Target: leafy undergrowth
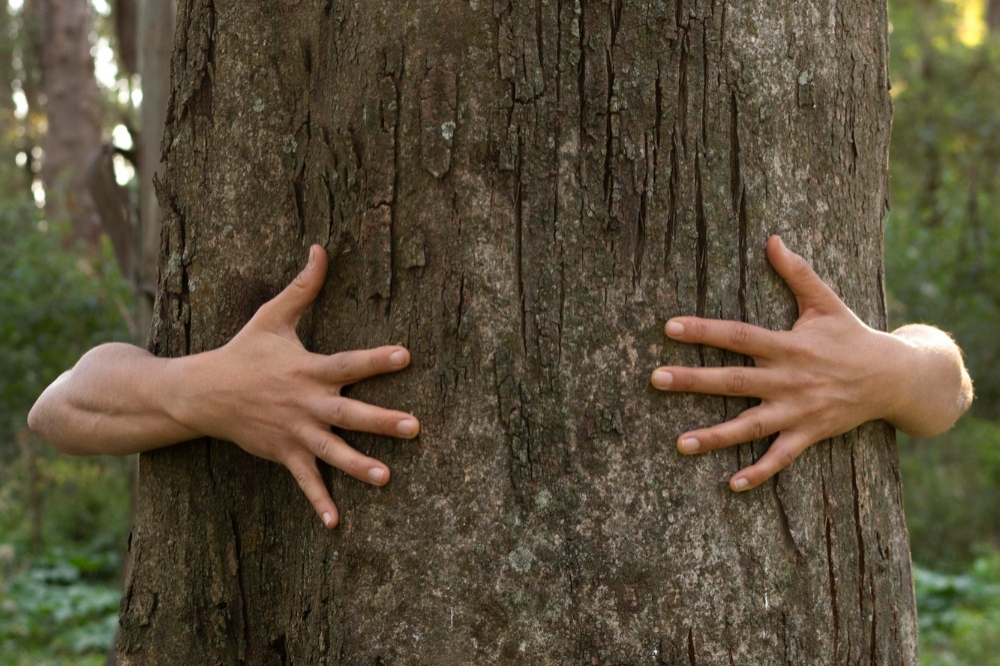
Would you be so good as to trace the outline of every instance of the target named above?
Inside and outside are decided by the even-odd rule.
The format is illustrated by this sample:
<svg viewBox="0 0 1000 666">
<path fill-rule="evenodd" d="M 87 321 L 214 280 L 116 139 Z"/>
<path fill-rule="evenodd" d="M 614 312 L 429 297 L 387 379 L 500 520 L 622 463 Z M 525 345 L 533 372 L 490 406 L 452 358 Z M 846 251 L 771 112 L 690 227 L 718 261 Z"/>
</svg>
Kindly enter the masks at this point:
<svg viewBox="0 0 1000 666">
<path fill-rule="evenodd" d="M 994 551 L 977 559 L 967 572 L 956 575 L 949 575 L 915 567 L 915 587 L 918 605 L 921 651 L 920 660 L 921 666 L 1000 666 L 1000 552 Z"/>
<path fill-rule="evenodd" d="M 117 558 L 110 555 L 100 557 L 57 554 L 35 560 L 31 569 L 17 573 L 0 582 L 0 664 L 15 666 L 98 666 L 104 663 L 105 656 L 114 639 L 118 617 L 119 590 L 113 582 L 118 566 Z"/>
</svg>

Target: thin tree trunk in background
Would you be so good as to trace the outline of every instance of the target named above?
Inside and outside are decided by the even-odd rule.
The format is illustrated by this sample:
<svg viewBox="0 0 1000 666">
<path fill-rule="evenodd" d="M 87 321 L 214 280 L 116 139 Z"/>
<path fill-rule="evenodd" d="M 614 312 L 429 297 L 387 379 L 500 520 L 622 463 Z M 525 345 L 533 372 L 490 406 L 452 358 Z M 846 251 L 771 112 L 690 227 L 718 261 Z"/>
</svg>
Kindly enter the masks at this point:
<svg viewBox="0 0 1000 666">
<path fill-rule="evenodd" d="M 47 117 L 47 129 L 43 143 L 44 156 L 41 173 L 46 192 L 46 210 L 55 220 L 71 222 L 71 240 L 82 242 L 93 251 L 98 245 L 101 229 L 86 182 L 86 171 L 91 159 L 101 148 L 101 111 L 93 58 L 90 53 L 91 10 L 87 0 L 29 0 L 35 6 L 32 11 L 39 40 L 42 86 L 45 99 L 42 105 Z"/>
<path fill-rule="evenodd" d="M 716 350 L 667 343 L 661 329 L 669 315 L 692 313 L 787 329 L 797 316 L 794 300 L 766 263 L 763 242 L 774 232 L 807 257 L 867 323 L 886 326 L 881 254 L 890 120 L 885 3 L 660 1 L 309 0 L 272 3 L 182 0 L 179 15 L 161 201 L 165 227 L 152 348 L 172 357 L 219 347 L 300 270 L 310 243 L 323 243 L 332 257 L 327 286 L 299 328 L 306 347 L 322 353 L 400 342 L 413 351 L 409 370 L 355 386 L 352 396 L 414 412 L 423 422 L 416 443 L 348 433 L 351 443 L 393 468 L 392 483 L 379 490 L 326 470 L 343 522 L 332 533 L 323 529 L 287 471 L 222 442 L 201 441 L 142 455 L 131 574 L 121 606 L 120 664 L 766 664 L 916 664 L 915 606 L 893 431 L 877 422 L 813 447 L 778 478 L 747 494 L 731 494 L 725 479 L 765 451 L 765 440 L 694 458 L 679 457 L 673 445 L 678 432 L 736 416 L 748 401 L 654 392 L 648 374 L 660 363 L 719 365 L 744 361 Z"/>
<path fill-rule="evenodd" d="M 123 69 L 123 73 L 130 76 L 138 72 L 138 53 L 139 49 L 138 12 L 139 0 L 113 0 L 112 15 L 114 19 L 116 42 L 116 56 Z M 169 27 L 172 31 L 172 22 Z"/>
<path fill-rule="evenodd" d="M 160 244 L 161 214 L 153 184 L 154 179 L 162 176 L 161 144 L 170 90 L 170 59 L 174 42 L 174 25 L 176 21 L 176 5 L 174 0 L 139 0 L 138 28 L 139 32 L 139 59 L 138 64 L 142 82 L 143 99 L 141 107 L 142 144 L 138 164 L 140 209 L 137 270 L 138 302 L 137 326 L 139 337 L 138 344 L 145 346 L 150 330 Z"/>
<path fill-rule="evenodd" d="M 40 555 L 44 549 L 43 514 L 42 495 L 40 486 L 41 482 L 38 465 L 38 453 L 33 436 L 26 427 L 17 432 L 17 441 L 26 470 L 25 491 L 25 499 L 24 503 L 28 510 L 30 521 L 29 548 L 32 555 Z"/>
<path fill-rule="evenodd" d="M 988 0 L 986 14 L 986 20 L 989 30 L 995 35 L 1000 35 L 1000 0 Z"/>
</svg>

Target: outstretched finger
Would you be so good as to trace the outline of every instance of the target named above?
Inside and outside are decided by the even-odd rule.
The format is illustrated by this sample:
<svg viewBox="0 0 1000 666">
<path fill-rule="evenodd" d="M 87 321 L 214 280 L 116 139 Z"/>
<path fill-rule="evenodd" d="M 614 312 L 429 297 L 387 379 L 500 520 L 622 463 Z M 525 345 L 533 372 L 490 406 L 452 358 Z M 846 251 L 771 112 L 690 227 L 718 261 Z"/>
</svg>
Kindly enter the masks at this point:
<svg viewBox="0 0 1000 666">
<path fill-rule="evenodd" d="M 419 423 L 415 417 L 406 413 L 382 408 L 360 401 L 342 397 L 335 397 L 318 409 L 317 417 L 328 424 L 348 430 L 366 432 L 400 438 L 411 438 L 416 436 L 419 431 Z"/>
<path fill-rule="evenodd" d="M 667 322 L 665 329 L 667 335 L 672 339 L 687 343 L 708 345 L 759 358 L 764 357 L 772 357 L 782 352 L 782 339 L 773 331 L 741 322 L 722 320 L 707 319 L 686 316 L 673 318 Z"/>
<path fill-rule="evenodd" d="M 763 406 L 758 406 L 746 410 L 733 419 L 709 428 L 692 431 L 681 435 L 678 439 L 677 448 L 680 453 L 689 455 L 707 452 L 760 439 L 780 430 L 781 425 L 776 420 L 770 408 Z"/>
<path fill-rule="evenodd" d="M 323 286 L 327 271 L 327 256 L 325 251 L 320 245 L 314 245 L 310 248 L 308 264 L 283 291 L 262 306 L 258 311 L 257 318 L 270 325 L 290 328 L 293 332 L 299 320 L 318 295 Z"/>
<path fill-rule="evenodd" d="M 781 434 L 770 446 L 765 454 L 754 464 L 740 471 L 730 479 L 730 488 L 735 491 L 746 491 L 758 486 L 777 473 L 787 467 L 805 450 L 815 441 L 805 433 L 786 431 Z"/>
<path fill-rule="evenodd" d="M 318 427 L 304 435 L 304 443 L 314 455 L 334 467 L 363 482 L 378 486 L 384 486 L 389 481 L 390 473 L 388 467 L 379 461 L 362 454 L 350 446 L 341 438 L 335 434 Z"/>
<path fill-rule="evenodd" d="M 302 456 L 290 457 L 285 464 L 296 480 L 300 488 L 306 496 L 325 525 L 329 529 L 335 528 L 339 521 L 339 514 L 335 504 L 331 498 L 317 466 L 315 458 L 303 452 Z"/>
<path fill-rule="evenodd" d="M 737 366 L 722 367 L 692 368 L 686 367 L 662 367 L 654 371 L 651 380 L 653 386 L 659 390 L 731 396 L 751 396 L 761 398 L 769 398 L 781 385 L 780 374 L 768 369 Z"/>
<path fill-rule="evenodd" d="M 841 302 L 839 297 L 816 273 L 806 259 L 788 249 L 779 236 L 771 236 L 767 244 L 767 252 L 770 263 L 786 283 L 795 296 L 801 313 L 811 307 L 821 307 L 825 304 Z"/>
<path fill-rule="evenodd" d="M 324 363 L 325 374 L 333 383 L 341 385 L 351 384 L 376 375 L 398 371 L 404 368 L 409 364 L 410 358 L 409 353 L 405 348 L 397 346 L 384 346 L 379 348 L 342 352 L 329 356 Z"/>
</svg>

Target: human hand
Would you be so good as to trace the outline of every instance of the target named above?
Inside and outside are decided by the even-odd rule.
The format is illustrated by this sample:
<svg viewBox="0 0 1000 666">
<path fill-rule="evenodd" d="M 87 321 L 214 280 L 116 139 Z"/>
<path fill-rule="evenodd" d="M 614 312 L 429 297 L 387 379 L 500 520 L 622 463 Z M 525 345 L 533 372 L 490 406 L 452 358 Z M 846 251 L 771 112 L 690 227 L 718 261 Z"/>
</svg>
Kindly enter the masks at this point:
<svg viewBox="0 0 1000 666">
<path fill-rule="evenodd" d="M 661 390 L 759 398 L 762 402 L 727 422 L 681 434 L 676 445 L 683 455 L 707 452 L 780 433 L 760 460 L 730 477 L 730 487 L 735 491 L 751 490 L 791 463 L 812 444 L 848 431 L 870 420 L 889 417 L 897 410 L 898 379 L 903 370 L 906 345 L 894 336 L 869 328 L 842 301 L 819 277 L 804 259 L 788 250 L 777 236 L 770 237 L 766 249 L 771 264 L 788 285 L 798 301 L 799 317 L 790 331 L 773 331 L 739 322 L 683 317 L 672 318 L 666 325 L 666 333 L 673 340 L 722 348 L 754 358 L 754 367 L 660 367 L 652 375 L 652 385 Z"/>
<path fill-rule="evenodd" d="M 420 423 L 410 414 L 385 409 L 341 396 L 342 387 L 379 374 L 405 369 L 410 360 L 408 351 L 398 345 L 326 355 L 307 352 L 295 332 L 296 324 L 322 288 L 327 270 L 327 256 L 319 245 L 312 246 L 308 266 L 282 292 L 261 307 L 241 331 L 226 345 L 214 351 L 183 358 L 172 368 L 178 383 L 184 385 L 176 419 L 201 435 L 231 441 L 253 455 L 283 464 L 292 474 L 328 529 L 339 523 L 338 511 L 326 488 L 317 465 L 318 458 L 366 483 L 382 486 L 389 482 L 390 472 L 385 464 L 359 453 L 332 431 L 330 426 L 403 438 L 416 437 Z"/>
</svg>

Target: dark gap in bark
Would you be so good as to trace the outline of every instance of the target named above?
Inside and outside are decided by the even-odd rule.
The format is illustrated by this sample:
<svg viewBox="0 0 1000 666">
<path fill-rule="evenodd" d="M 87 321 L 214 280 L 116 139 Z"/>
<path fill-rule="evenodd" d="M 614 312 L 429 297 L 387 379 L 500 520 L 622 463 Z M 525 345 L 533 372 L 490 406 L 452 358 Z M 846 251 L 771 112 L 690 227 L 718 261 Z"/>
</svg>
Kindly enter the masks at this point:
<svg viewBox="0 0 1000 666">
<path fill-rule="evenodd" d="M 606 139 L 605 154 L 603 187 L 609 218 L 612 218 L 612 207 L 613 199 L 612 195 L 613 185 L 612 163 L 613 143 L 612 110 L 612 104 L 614 81 L 614 73 L 612 57 L 613 42 L 611 48 L 606 50 L 606 64 L 608 79 L 607 87 L 606 118 Z"/>
<path fill-rule="evenodd" d="M 667 229 L 665 238 L 664 259 L 665 273 L 667 270 L 667 266 L 671 252 L 679 215 L 678 210 L 678 195 L 680 167 L 679 162 L 679 142 L 676 124 L 672 131 L 669 159 L 670 167 L 670 176 L 668 182 L 668 195 L 669 203 L 668 210 Z"/>
<path fill-rule="evenodd" d="M 832 549 L 832 518 L 830 514 L 830 505 L 825 480 L 822 480 L 822 487 L 824 510 L 825 536 L 828 564 L 829 587 L 831 598 L 831 609 L 833 617 L 833 663 L 837 661 L 839 645 L 839 611 L 837 599 L 836 585 Z"/>
<path fill-rule="evenodd" d="M 707 21 L 702 23 L 702 62 L 703 68 L 702 77 L 702 86 L 703 98 L 701 107 L 702 115 L 701 131 L 702 135 L 702 142 L 704 147 L 708 147 L 708 136 L 709 94 L 709 65 L 708 61 L 709 55 Z"/>
<path fill-rule="evenodd" d="M 644 257 L 646 238 L 647 204 L 650 186 L 648 173 L 641 197 L 639 214 L 637 219 L 635 244 L 633 255 L 633 267 L 632 284 L 634 290 L 637 286 L 641 273 L 641 265 Z M 648 133 L 647 136 L 647 153 L 649 148 L 648 143 Z"/>
<path fill-rule="evenodd" d="M 688 654 L 689 662 L 691 666 L 695 666 L 697 665 L 695 653 L 695 649 L 693 637 L 693 629 L 689 629 L 688 636 Z"/>
<path fill-rule="evenodd" d="M 655 187 L 658 174 L 658 160 L 659 148 L 662 139 L 661 135 L 662 111 L 662 79 L 661 62 L 659 58 L 657 60 L 657 75 L 655 83 L 655 116 L 654 123 L 655 140 L 653 150 L 653 169 L 652 182 Z"/>
<path fill-rule="evenodd" d="M 542 24 L 542 0 L 536 0 L 535 6 L 536 32 L 536 46 L 538 54 L 539 69 L 543 72 L 543 82 L 544 80 L 544 71 L 545 65 L 543 47 Z M 542 91 L 535 91 L 536 98 L 541 95 Z"/>
<path fill-rule="evenodd" d="M 696 313 L 698 317 L 704 317 L 707 298 L 707 283 L 708 277 L 707 272 L 708 256 L 707 223 L 705 213 L 702 176 L 701 157 L 696 153 L 695 158 L 695 181 L 696 189 L 695 196 L 696 230 L 697 234 L 696 255 L 696 282 L 697 290 Z M 698 348 L 701 365 L 705 367 L 704 347 L 700 344 Z"/>
<path fill-rule="evenodd" d="M 514 199 L 515 227 L 515 259 L 516 277 L 518 288 L 518 296 L 520 304 L 520 329 L 523 351 L 527 354 L 526 325 L 526 305 L 523 274 L 523 222 L 522 179 L 523 141 L 518 130 L 517 135 L 517 151 L 515 163 L 515 195 Z"/>
<path fill-rule="evenodd" d="M 585 93 L 586 79 L 586 60 L 585 45 L 586 33 L 585 29 L 586 23 L 585 18 L 585 0 L 580 0 L 580 12 L 578 22 L 580 57 L 578 69 L 579 115 L 579 128 L 580 134 L 579 139 L 580 145 L 579 149 L 582 153 L 582 146 L 586 132 L 585 121 L 586 99 Z"/>
<path fill-rule="evenodd" d="M 689 34 L 686 30 L 681 39 L 681 48 L 679 64 L 679 71 L 677 117 L 676 123 L 681 145 L 684 149 L 685 157 L 687 153 L 687 122 L 688 88 L 687 73 L 688 69 L 689 49 Z"/>
<path fill-rule="evenodd" d="M 852 445 L 850 458 L 851 464 L 852 497 L 855 526 L 858 547 L 859 593 L 859 612 L 862 618 L 864 615 L 864 610 L 863 603 L 864 593 L 863 593 L 866 575 L 865 552 L 865 547 L 860 510 L 860 495 L 857 480 L 857 474 L 855 460 L 855 453 Z"/>
</svg>

